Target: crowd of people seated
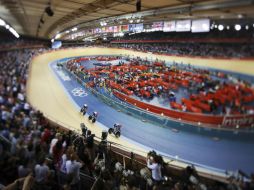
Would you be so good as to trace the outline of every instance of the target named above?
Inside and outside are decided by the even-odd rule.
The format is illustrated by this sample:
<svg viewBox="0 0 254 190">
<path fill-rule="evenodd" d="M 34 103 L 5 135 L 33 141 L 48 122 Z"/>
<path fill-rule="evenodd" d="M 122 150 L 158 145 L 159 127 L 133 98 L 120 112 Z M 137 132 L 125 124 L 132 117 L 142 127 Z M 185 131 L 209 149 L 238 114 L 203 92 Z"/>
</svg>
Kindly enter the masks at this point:
<svg viewBox="0 0 254 190">
<path fill-rule="evenodd" d="M 13 50 L 17 49 L 21 49 L 23 48 L 27 49 L 32 48 L 45 48 L 49 47 L 50 43 L 49 41 L 44 40 L 26 39 L 21 39 L 13 41 L 12 39 L 6 40 L 4 40 L 0 41 L 0 51 L 4 51 L 13 49 Z"/>
<path fill-rule="evenodd" d="M 41 190 L 68 189 L 82 189 L 81 183 L 80 172 L 82 171 L 93 178 L 95 182 L 91 188 L 92 190 L 115 189 L 125 189 L 129 190 L 138 189 L 170 189 L 174 190 L 211 189 L 253 189 L 254 185 L 254 178 L 249 182 L 232 179 L 228 186 L 220 183 L 213 183 L 211 187 L 205 184 L 192 167 L 187 167 L 184 171 L 182 177 L 178 178 L 168 174 L 164 171 L 165 165 L 161 157 L 154 152 L 149 153 L 147 159 L 147 167 L 142 170 L 131 168 L 123 167 L 122 161 L 112 157 L 107 147 L 107 141 L 102 141 L 95 147 L 94 136 L 91 131 L 87 130 L 83 131 L 82 135 L 75 134 L 71 131 L 64 130 L 53 125 L 38 111 L 34 110 L 27 101 L 26 96 L 26 84 L 28 76 L 28 69 L 31 58 L 39 52 L 43 52 L 43 50 L 19 50 L 0 53 L 0 117 L 1 115 L 0 130 L 1 139 L 0 148 L 0 182 L 4 186 L 0 188 L 7 190 L 22 189 L 28 190 L 30 189 Z"/>
<path fill-rule="evenodd" d="M 182 32 L 166 32 L 160 31 L 148 32 L 144 32 L 132 34 L 126 34 L 122 37 L 115 38 L 114 40 L 120 40 L 118 41 L 125 40 L 158 40 L 169 39 L 182 40 L 187 39 L 187 40 L 191 39 L 195 40 L 196 39 L 205 39 L 203 40 L 210 39 L 216 39 L 220 40 L 227 39 L 247 39 L 252 40 L 253 36 L 251 32 L 251 28 L 250 30 L 234 31 L 236 30 L 225 30 L 223 31 L 213 30 L 209 32 L 200 33 Z"/>
<path fill-rule="evenodd" d="M 174 43 L 169 42 L 167 43 L 113 43 L 106 46 L 110 46 L 108 47 L 123 48 L 139 51 L 157 53 L 164 54 L 182 56 L 195 56 L 208 57 L 231 58 L 248 58 L 253 57 L 254 51 L 254 45 L 252 44 L 238 44 L 226 43 L 222 44 L 202 43 L 192 43 L 188 42 L 184 43 Z"/>
<path fill-rule="evenodd" d="M 238 32 L 233 30 L 221 31 L 214 30 L 207 33 L 201 33 L 179 32 L 163 32 L 161 31 L 136 33 L 131 35 L 127 34 L 120 38 L 112 39 L 113 44 L 110 46 L 132 49 L 140 51 L 159 53 L 174 55 L 178 55 L 214 57 L 226 57 L 230 58 L 233 57 L 240 58 L 249 57 L 253 57 L 254 47 L 252 42 L 254 38 L 253 37 L 252 32 L 245 30 Z M 142 40 L 161 40 L 163 43 L 143 43 Z M 165 43 L 167 39 L 171 41 L 166 43 Z M 127 43 L 128 39 L 131 41 Z"/>
</svg>

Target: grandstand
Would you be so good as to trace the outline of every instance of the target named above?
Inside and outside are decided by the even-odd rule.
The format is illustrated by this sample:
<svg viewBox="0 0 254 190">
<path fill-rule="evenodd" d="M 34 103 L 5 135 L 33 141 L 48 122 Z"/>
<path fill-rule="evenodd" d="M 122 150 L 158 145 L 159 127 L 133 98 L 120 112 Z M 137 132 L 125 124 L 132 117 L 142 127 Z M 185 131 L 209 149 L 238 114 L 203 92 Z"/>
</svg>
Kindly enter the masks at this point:
<svg viewBox="0 0 254 190">
<path fill-rule="evenodd" d="M 211 0 L 173 1 L 159 0 L 155 1 L 145 0 L 48 0 L 25 0 L 13 1 L 1 0 L 0 19 L 0 166 L 0 189 L 51 190 L 81 190 L 85 189 L 140 190 L 160 189 L 181 190 L 213 190 L 254 189 L 254 84 L 254 28 L 253 1 L 247 0 Z"/>
</svg>

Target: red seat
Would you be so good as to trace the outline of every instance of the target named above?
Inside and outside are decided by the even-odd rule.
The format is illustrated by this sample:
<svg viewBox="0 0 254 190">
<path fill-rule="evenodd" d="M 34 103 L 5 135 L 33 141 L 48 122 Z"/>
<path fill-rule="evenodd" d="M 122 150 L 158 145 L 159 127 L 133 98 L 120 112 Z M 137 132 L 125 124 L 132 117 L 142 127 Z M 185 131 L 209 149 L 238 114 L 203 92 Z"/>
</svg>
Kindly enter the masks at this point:
<svg viewBox="0 0 254 190">
<path fill-rule="evenodd" d="M 179 110 L 183 111 L 182 110 L 182 105 L 175 102 L 170 102 L 170 104 L 171 108 Z"/>
<path fill-rule="evenodd" d="M 210 112 L 211 110 L 210 105 L 208 104 L 202 103 L 201 101 L 197 100 L 195 100 L 195 106 L 205 111 Z"/>
</svg>

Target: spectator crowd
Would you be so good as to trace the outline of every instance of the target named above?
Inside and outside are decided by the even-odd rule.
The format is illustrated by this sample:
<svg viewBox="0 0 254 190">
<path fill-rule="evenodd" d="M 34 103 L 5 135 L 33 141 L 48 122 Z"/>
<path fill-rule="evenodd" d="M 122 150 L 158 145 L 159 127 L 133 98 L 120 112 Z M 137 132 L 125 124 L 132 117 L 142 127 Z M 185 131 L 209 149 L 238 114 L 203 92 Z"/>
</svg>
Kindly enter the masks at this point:
<svg viewBox="0 0 254 190">
<path fill-rule="evenodd" d="M 253 57 L 254 49 L 254 45 L 252 44 L 239 44 L 237 45 L 232 43 L 222 44 L 200 43 L 192 43 L 188 42 L 184 43 L 169 42 L 167 43 L 113 43 L 107 46 L 113 47 L 130 49 L 138 51 L 157 53 L 164 54 L 182 56 L 195 56 L 208 57 L 231 58 L 248 58 Z"/>
</svg>

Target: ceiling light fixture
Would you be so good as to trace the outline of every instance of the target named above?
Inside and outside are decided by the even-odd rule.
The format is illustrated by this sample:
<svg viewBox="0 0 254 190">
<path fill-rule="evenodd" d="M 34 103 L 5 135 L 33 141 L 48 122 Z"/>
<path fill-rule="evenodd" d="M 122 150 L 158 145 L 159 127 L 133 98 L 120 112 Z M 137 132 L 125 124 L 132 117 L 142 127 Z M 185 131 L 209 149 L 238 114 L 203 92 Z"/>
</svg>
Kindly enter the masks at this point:
<svg viewBox="0 0 254 190">
<path fill-rule="evenodd" d="M 72 28 L 73 33 L 75 31 L 77 31 L 77 27 L 76 27 Z"/>
<path fill-rule="evenodd" d="M 224 26 L 220 24 L 218 27 L 218 30 L 221 31 L 224 29 Z"/>
<path fill-rule="evenodd" d="M 0 26 L 5 26 L 6 24 L 4 20 L 0 19 Z"/>
<path fill-rule="evenodd" d="M 241 25 L 237 24 L 235 26 L 235 30 L 238 31 L 242 30 L 241 29 Z"/>
<path fill-rule="evenodd" d="M 242 14 L 238 14 L 237 17 L 239 18 L 243 18 L 244 16 Z"/>
</svg>

